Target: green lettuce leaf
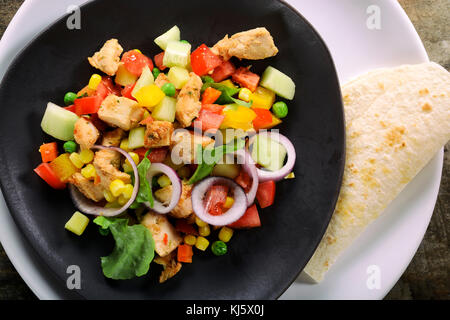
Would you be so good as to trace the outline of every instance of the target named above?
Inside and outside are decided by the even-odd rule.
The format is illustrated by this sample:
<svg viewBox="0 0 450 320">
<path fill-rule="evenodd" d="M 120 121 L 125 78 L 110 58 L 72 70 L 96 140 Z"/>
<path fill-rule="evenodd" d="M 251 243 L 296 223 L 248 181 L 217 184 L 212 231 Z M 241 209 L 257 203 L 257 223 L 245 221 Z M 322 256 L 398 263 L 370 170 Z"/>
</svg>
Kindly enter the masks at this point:
<svg viewBox="0 0 450 320">
<path fill-rule="evenodd" d="M 149 202 L 151 208 L 153 208 L 154 202 L 152 191 L 152 187 L 148 181 L 146 177 L 148 171 L 151 166 L 151 163 L 147 156 L 152 150 L 148 150 L 143 159 L 137 167 L 139 178 L 139 188 L 137 196 L 133 203 L 130 207 L 131 209 L 135 209 L 139 207 L 143 203 Z"/>
<path fill-rule="evenodd" d="M 101 229 L 110 231 L 116 243 L 115 247 L 110 255 L 105 257 L 101 257 L 101 264 L 104 275 L 108 278 L 116 280 L 124 280 L 142 276 L 148 273 L 150 264 L 154 257 L 154 252 L 155 244 L 152 236 L 150 232 L 145 226 L 139 224 L 128 226 L 128 219 L 114 218 L 110 218 L 99 216 L 93 220 Z"/>
<path fill-rule="evenodd" d="M 238 99 L 232 97 L 238 93 L 239 93 L 240 89 L 235 88 L 231 88 L 223 84 L 218 83 L 214 83 L 206 82 L 202 87 L 201 92 L 203 92 L 209 87 L 211 87 L 222 92 L 221 96 L 217 99 L 215 103 L 218 104 L 222 105 L 235 103 L 239 105 L 247 107 L 252 107 L 250 106 L 254 103 L 252 101 L 248 102 Z"/>
</svg>

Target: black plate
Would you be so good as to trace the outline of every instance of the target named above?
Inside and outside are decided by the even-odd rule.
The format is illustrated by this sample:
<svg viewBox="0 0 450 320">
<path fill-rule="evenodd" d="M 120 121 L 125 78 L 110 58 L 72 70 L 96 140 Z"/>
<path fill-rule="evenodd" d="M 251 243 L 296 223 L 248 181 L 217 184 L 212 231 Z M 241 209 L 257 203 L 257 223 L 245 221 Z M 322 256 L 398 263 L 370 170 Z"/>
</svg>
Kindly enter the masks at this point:
<svg viewBox="0 0 450 320">
<path fill-rule="evenodd" d="M 338 80 L 330 54 L 320 37 L 303 17 L 284 3 L 272 0 L 235 0 L 208 2 L 197 0 L 146 1 L 132 0 L 97 0 L 81 8 L 81 30 L 68 30 L 64 17 L 29 44 L 14 62 L 5 76 L 0 88 L 0 103 L 2 110 L 0 121 L 0 174 L 2 190 L 11 213 L 26 238 L 55 274 L 62 285 L 66 284 L 68 265 L 78 265 L 81 270 L 81 290 L 76 291 L 83 297 L 106 299 L 275 299 L 285 291 L 302 269 L 319 243 L 331 217 L 340 188 L 345 150 L 343 111 Z M 196 251 L 192 265 L 185 264 L 177 276 L 163 284 L 158 284 L 159 266 L 152 264 L 149 275 L 129 281 L 112 281 L 103 277 L 99 258 L 110 253 L 114 245 L 112 238 L 99 235 L 97 228 L 91 223 L 81 238 L 64 230 L 64 225 L 75 210 L 67 191 L 56 191 L 47 186 L 32 170 L 40 163 L 39 145 L 53 140 L 41 131 L 40 122 L 48 100 L 62 105 L 64 93 L 84 87 L 94 69 L 89 66 L 86 58 L 98 50 L 105 41 L 113 37 L 118 38 L 125 50 L 137 48 L 152 57 L 161 51 L 152 40 L 174 25 L 179 25 L 183 37 L 195 47 L 202 43 L 213 44 L 225 35 L 264 25 L 271 32 L 280 51 L 276 57 L 252 63 L 254 72 L 260 73 L 270 64 L 291 76 L 297 85 L 296 99 L 289 103 L 289 115 L 279 129 L 294 143 L 298 156 L 295 168 L 296 179 L 278 182 L 275 205 L 260 212 L 263 227 L 236 233 L 229 246 L 229 253 L 221 257 L 214 257 L 209 250 L 203 253 Z"/>
</svg>

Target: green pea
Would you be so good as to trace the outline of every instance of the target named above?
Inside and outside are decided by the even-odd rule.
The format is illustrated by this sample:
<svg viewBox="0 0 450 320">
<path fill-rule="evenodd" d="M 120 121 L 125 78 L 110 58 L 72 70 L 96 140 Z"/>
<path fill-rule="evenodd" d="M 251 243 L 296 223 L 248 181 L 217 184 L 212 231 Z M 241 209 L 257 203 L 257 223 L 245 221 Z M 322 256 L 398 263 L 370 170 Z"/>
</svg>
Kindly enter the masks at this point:
<svg viewBox="0 0 450 320">
<path fill-rule="evenodd" d="M 72 92 L 69 92 L 65 94 L 64 99 L 64 103 L 67 105 L 69 105 L 73 104 L 75 99 L 77 99 L 77 94 Z"/>
<path fill-rule="evenodd" d="M 171 83 L 165 83 L 161 88 L 161 89 L 165 94 L 167 96 L 172 97 L 176 94 L 176 90 L 175 86 Z"/>
<path fill-rule="evenodd" d="M 64 150 L 68 153 L 71 153 L 76 152 L 77 148 L 77 144 L 73 141 L 69 141 L 65 142 L 63 146 Z"/>
<path fill-rule="evenodd" d="M 288 114 L 288 108 L 286 103 L 282 101 L 278 101 L 280 102 L 276 102 L 272 107 L 273 112 L 276 117 L 281 118 L 285 118 Z"/>
<path fill-rule="evenodd" d="M 160 70 L 158 68 L 154 67 L 152 71 L 154 78 L 155 79 L 157 78 L 160 73 Z"/>
<path fill-rule="evenodd" d="M 186 40 L 181 40 L 180 42 L 188 44 L 191 44 Z"/>
<path fill-rule="evenodd" d="M 219 256 L 225 255 L 227 252 L 227 245 L 225 242 L 221 241 L 216 241 L 212 244 L 211 249 L 214 255 Z"/>
<path fill-rule="evenodd" d="M 214 81 L 212 77 L 208 76 L 202 76 L 201 78 L 204 84 L 205 83 L 214 83 Z"/>
</svg>

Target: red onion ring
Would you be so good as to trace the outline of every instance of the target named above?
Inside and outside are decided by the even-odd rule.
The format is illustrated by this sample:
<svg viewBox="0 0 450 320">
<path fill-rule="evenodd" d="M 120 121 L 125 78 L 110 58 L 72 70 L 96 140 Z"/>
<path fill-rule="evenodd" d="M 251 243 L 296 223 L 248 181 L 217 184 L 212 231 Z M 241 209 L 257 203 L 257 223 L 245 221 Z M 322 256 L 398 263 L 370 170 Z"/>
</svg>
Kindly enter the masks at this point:
<svg viewBox="0 0 450 320">
<path fill-rule="evenodd" d="M 217 226 L 223 226 L 231 224 L 241 218 L 247 210 L 247 198 L 244 191 L 240 186 L 230 179 L 219 177 L 211 177 L 203 180 L 194 186 L 191 196 L 192 198 L 192 206 L 195 213 L 201 220 L 209 224 Z M 217 184 L 228 185 L 233 190 L 234 198 L 234 202 L 231 208 L 221 215 L 215 216 L 208 213 L 204 206 L 204 198 L 209 188 Z"/>
<path fill-rule="evenodd" d="M 286 148 L 287 154 L 287 161 L 285 165 L 279 170 L 275 171 L 270 171 L 256 168 L 260 182 L 271 181 L 279 181 L 284 179 L 287 175 L 291 173 L 295 164 L 296 158 L 296 152 L 294 147 L 290 140 L 286 137 L 276 132 L 264 132 L 256 135 L 251 138 L 248 145 L 251 146 L 255 138 L 259 135 L 268 134 L 270 138 L 281 144 Z M 253 158 L 251 162 L 254 162 Z"/>
<path fill-rule="evenodd" d="M 152 163 L 147 173 L 146 177 L 151 186 L 153 177 L 158 174 L 162 173 L 168 176 L 172 184 L 172 192 L 171 199 L 168 206 L 164 206 L 159 200 L 154 199 L 154 204 L 152 209 L 149 202 L 146 202 L 145 205 L 157 213 L 162 214 L 166 214 L 173 210 L 176 206 L 181 198 L 182 190 L 182 184 L 177 174 L 173 169 L 168 166 L 161 163 Z"/>
<path fill-rule="evenodd" d="M 247 194 L 246 192 L 248 206 L 251 206 L 254 202 L 259 184 L 259 179 L 257 169 L 255 163 L 246 149 L 240 149 L 236 153 L 238 159 L 238 163 L 241 163 L 242 167 L 246 172 L 252 179 L 252 184 L 251 188 Z"/>
<path fill-rule="evenodd" d="M 128 161 L 132 166 L 135 179 L 132 196 L 125 205 L 120 208 L 105 208 L 97 204 L 93 201 L 85 197 L 74 185 L 70 184 L 69 187 L 70 194 L 73 201 L 78 210 L 84 213 L 99 216 L 112 217 L 117 216 L 121 214 L 130 207 L 136 198 L 139 188 L 139 177 L 137 167 L 130 155 L 124 150 L 120 148 L 114 147 L 107 147 L 98 145 L 94 145 L 91 149 L 110 150 L 118 152 L 125 156 Z"/>
</svg>

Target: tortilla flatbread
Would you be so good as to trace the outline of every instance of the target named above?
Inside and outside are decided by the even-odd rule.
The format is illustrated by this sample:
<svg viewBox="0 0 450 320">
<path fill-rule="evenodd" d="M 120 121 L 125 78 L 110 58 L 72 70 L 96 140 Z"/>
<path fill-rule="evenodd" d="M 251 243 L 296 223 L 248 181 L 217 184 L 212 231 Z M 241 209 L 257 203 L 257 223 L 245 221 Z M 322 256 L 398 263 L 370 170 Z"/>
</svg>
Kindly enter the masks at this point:
<svg viewBox="0 0 450 320">
<path fill-rule="evenodd" d="M 333 216 L 321 242 L 303 272 L 319 283 L 342 252 L 354 242 L 370 223 L 377 219 L 388 205 L 450 139 L 450 74 L 438 64 L 431 62 L 415 65 L 405 65 L 390 69 L 380 69 L 372 71 L 353 80 L 343 86 L 342 91 L 346 121 L 346 162 L 341 190 Z"/>
</svg>

